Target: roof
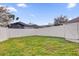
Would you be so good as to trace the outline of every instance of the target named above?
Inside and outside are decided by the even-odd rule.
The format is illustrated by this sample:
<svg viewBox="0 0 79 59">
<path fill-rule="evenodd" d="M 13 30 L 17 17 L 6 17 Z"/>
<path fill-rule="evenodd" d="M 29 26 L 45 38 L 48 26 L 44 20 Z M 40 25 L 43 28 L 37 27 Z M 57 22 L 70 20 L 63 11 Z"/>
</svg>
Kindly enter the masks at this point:
<svg viewBox="0 0 79 59">
<path fill-rule="evenodd" d="M 8 25 L 15 25 L 19 24 L 24 26 L 27 27 L 38 28 L 39 26 L 35 24 L 28 24 L 21 22 L 15 22 L 17 23 L 12 23 Z"/>
<path fill-rule="evenodd" d="M 16 24 L 24 25 L 25 27 L 26 24 L 22 22 L 14 22 L 16 23 L 11 23 L 11 25 Z"/>
<path fill-rule="evenodd" d="M 50 27 L 54 25 L 41 25 L 41 26 L 34 24 L 28 24 L 21 22 L 15 22 L 17 23 L 12 23 L 8 25 L 17 25 L 17 24 L 21 25 L 25 27 L 37 28 L 41 28 Z"/>
<path fill-rule="evenodd" d="M 73 19 L 68 22 L 69 23 L 74 23 L 79 22 L 79 17 L 77 17 Z"/>
</svg>

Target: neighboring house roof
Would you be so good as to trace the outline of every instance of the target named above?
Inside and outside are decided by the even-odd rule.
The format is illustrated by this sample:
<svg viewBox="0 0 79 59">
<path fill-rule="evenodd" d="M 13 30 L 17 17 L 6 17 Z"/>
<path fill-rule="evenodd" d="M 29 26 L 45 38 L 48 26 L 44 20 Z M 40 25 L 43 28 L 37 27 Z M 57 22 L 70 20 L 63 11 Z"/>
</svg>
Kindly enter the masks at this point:
<svg viewBox="0 0 79 59">
<path fill-rule="evenodd" d="M 26 24 L 22 22 L 15 22 L 17 23 L 12 23 L 7 26 L 10 28 L 26 28 L 24 27 L 33 28 L 41 28 L 50 27 L 54 25 L 41 25 L 41 26 L 34 24 Z"/>
<path fill-rule="evenodd" d="M 14 25 L 18 24 L 26 26 L 26 24 L 22 22 L 17 22 L 9 24 L 11 25 L 16 24 Z"/>
<path fill-rule="evenodd" d="M 69 21 L 68 23 L 74 23 L 79 22 L 79 17 L 78 17 L 76 18 L 75 18 Z"/>
<path fill-rule="evenodd" d="M 22 28 L 26 27 L 33 28 L 38 28 L 39 26 L 35 24 L 26 24 L 22 22 L 15 22 L 17 23 L 13 23 L 9 24 L 9 28 L 13 28 L 24 27 Z M 19 26 L 18 27 L 18 25 L 19 25 Z"/>
</svg>

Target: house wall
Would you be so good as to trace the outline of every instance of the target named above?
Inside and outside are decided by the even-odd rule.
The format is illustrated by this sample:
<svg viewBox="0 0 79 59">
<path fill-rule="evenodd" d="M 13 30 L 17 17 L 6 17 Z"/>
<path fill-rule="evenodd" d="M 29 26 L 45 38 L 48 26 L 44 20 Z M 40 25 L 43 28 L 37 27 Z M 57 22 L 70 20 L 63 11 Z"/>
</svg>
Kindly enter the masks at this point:
<svg viewBox="0 0 79 59">
<path fill-rule="evenodd" d="M 67 24 L 60 26 L 54 26 L 45 28 L 33 29 L 12 29 L 4 28 L 0 28 L 0 32 L 1 36 L 0 35 L 0 40 L 4 40 L 8 38 L 17 37 L 26 36 L 37 35 L 50 36 L 63 37 L 68 40 L 72 39 L 70 40 L 74 39 L 75 40 L 79 39 L 79 23 L 70 23 L 72 24 Z"/>
</svg>

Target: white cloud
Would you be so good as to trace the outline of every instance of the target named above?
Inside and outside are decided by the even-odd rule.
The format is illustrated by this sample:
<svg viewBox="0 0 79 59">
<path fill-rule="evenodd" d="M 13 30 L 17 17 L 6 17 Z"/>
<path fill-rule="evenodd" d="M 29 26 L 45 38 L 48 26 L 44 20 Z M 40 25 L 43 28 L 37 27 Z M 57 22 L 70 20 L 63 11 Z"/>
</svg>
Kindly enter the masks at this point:
<svg viewBox="0 0 79 59">
<path fill-rule="evenodd" d="M 30 15 L 31 17 L 35 17 L 35 15 L 33 14 Z"/>
<path fill-rule="evenodd" d="M 14 7 L 10 7 L 5 5 L 0 5 L 0 7 L 5 7 L 11 12 L 17 12 L 17 11 Z"/>
<path fill-rule="evenodd" d="M 72 20 L 72 18 L 69 18 L 69 20 Z"/>
<path fill-rule="evenodd" d="M 0 7 L 7 7 L 4 5 L 0 5 Z"/>
<path fill-rule="evenodd" d="M 23 3 L 19 4 L 16 5 L 19 7 L 27 7 L 27 5 Z"/>
<path fill-rule="evenodd" d="M 7 7 L 8 10 L 12 12 L 17 12 L 17 10 L 13 7 Z"/>
<path fill-rule="evenodd" d="M 68 8 L 73 8 L 78 4 L 76 3 L 68 3 L 67 9 Z"/>
<path fill-rule="evenodd" d="M 0 5 L 1 8 L 3 5 Z"/>
</svg>

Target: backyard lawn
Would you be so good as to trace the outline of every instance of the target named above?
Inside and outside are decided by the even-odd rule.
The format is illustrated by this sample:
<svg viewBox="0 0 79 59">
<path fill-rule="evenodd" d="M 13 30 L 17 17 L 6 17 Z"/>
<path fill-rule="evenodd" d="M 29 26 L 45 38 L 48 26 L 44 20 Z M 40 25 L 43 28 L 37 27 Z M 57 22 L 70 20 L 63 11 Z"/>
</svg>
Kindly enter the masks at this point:
<svg viewBox="0 0 79 59">
<path fill-rule="evenodd" d="M 75 43 L 64 40 L 64 38 L 55 37 L 43 36 L 26 36 L 26 37 L 12 38 L 10 38 L 10 39 L 3 42 L 0 42 L 0 56 L 77 56 L 78 55 L 79 57 L 79 44 L 77 43 Z"/>
</svg>

